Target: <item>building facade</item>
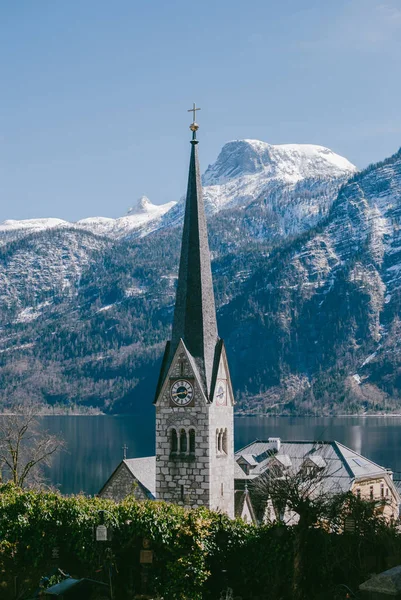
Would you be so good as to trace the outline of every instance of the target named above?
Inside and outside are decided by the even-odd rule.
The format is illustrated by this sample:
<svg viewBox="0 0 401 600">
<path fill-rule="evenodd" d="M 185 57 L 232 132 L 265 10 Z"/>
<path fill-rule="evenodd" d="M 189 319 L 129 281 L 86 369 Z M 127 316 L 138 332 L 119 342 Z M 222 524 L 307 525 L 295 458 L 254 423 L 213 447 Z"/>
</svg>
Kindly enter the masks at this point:
<svg viewBox="0 0 401 600">
<path fill-rule="evenodd" d="M 279 438 L 270 438 L 265 441 L 256 440 L 235 453 L 235 485 L 237 490 L 251 489 L 248 501 L 253 502 L 252 493 L 253 485 L 266 474 L 271 477 L 295 476 L 302 470 L 306 471 L 310 469 L 316 474 L 317 486 L 313 486 L 313 493 L 333 495 L 338 493 L 351 492 L 362 499 L 375 502 L 377 513 L 381 513 L 388 522 L 399 519 L 400 495 L 390 470 L 377 464 L 340 443 L 336 441 L 283 441 Z M 298 522 L 298 515 L 286 509 L 283 515 L 277 515 L 271 502 L 266 498 L 266 504 L 254 511 L 256 522 L 268 521 L 284 520 L 289 526 Z M 237 517 L 241 515 L 237 509 Z"/>
</svg>

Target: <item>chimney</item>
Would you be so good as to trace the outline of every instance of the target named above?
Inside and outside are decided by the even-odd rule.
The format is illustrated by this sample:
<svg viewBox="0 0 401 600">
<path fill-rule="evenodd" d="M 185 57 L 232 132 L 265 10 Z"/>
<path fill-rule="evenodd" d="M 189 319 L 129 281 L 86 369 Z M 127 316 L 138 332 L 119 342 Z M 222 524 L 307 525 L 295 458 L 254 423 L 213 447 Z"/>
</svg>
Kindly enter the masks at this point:
<svg viewBox="0 0 401 600">
<path fill-rule="evenodd" d="M 272 446 L 272 450 L 274 450 L 278 453 L 280 451 L 281 445 L 281 438 L 277 437 L 269 437 L 268 440 L 269 444 L 273 445 Z"/>
</svg>

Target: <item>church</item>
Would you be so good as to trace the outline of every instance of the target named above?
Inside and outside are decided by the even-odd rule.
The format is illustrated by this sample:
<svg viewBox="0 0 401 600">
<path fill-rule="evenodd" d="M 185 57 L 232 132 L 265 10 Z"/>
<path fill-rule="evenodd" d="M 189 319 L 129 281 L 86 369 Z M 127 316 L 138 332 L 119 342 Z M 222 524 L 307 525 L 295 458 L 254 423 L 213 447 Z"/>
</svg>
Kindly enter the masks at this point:
<svg viewBox="0 0 401 600">
<path fill-rule="evenodd" d="M 381 502 L 386 499 L 385 517 L 393 520 L 398 513 L 400 497 L 392 478 L 391 471 L 376 464 L 337 442 L 282 442 L 280 438 L 269 438 L 265 441 L 256 440 L 234 454 L 234 397 L 224 342 L 218 335 L 210 256 L 198 154 L 197 125 L 195 121 L 196 109 L 194 104 L 193 115 L 191 149 L 187 193 L 176 299 L 171 339 L 166 345 L 154 399 L 156 414 L 156 456 L 122 460 L 99 492 L 99 496 L 119 501 L 131 493 L 139 500 L 156 499 L 192 508 L 201 506 L 255 523 L 265 520 L 267 514 L 256 514 L 247 486 L 268 470 L 283 475 L 285 470 L 295 472 L 301 469 L 325 469 L 330 463 L 333 475 L 328 478 L 330 487 L 339 491 L 351 491 L 357 495 Z M 279 515 L 270 514 L 269 518 L 274 521 Z M 288 515 L 290 524 L 294 519 L 294 515 Z"/>
<path fill-rule="evenodd" d="M 208 239 L 198 154 L 197 125 L 195 121 L 196 109 L 194 104 L 193 115 L 191 149 L 183 233 L 175 307 L 171 340 L 167 342 L 158 381 L 154 403 L 156 410 L 156 458 L 130 459 L 130 466 L 120 465 L 99 493 L 104 497 L 117 497 L 112 491 L 129 471 L 135 476 L 135 491 L 137 497 L 152 497 L 187 507 L 205 506 L 213 510 L 219 510 L 234 518 L 234 435 L 233 412 L 234 398 L 224 343 L 218 335 Z M 146 471 L 146 483 L 142 480 Z"/>
</svg>

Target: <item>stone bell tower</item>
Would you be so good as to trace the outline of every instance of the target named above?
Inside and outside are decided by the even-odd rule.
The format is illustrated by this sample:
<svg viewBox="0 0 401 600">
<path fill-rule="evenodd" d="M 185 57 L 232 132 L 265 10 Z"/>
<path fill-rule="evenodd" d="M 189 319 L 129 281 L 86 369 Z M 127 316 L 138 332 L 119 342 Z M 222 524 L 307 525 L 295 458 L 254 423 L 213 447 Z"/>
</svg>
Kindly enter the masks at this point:
<svg viewBox="0 0 401 600">
<path fill-rule="evenodd" d="M 233 408 L 234 400 L 224 343 L 218 336 L 206 221 L 202 193 L 196 134 L 199 126 L 194 122 L 197 108 L 193 105 L 193 115 L 190 163 L 177 292 L 171 341 L 167 342 L 156 392 L 156 499 L 191 507 L 204 506 L 224 512 L 234 518 L 234 481 Z"/>
</svg>

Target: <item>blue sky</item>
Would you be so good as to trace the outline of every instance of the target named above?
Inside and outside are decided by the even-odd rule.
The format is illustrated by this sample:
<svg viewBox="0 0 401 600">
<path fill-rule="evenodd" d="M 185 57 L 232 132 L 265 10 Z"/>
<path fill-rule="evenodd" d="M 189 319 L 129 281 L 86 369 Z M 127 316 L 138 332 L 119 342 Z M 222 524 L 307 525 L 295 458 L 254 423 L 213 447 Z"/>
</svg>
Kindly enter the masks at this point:
<svg viewBox="0 0 401 600">
<path fill-rule="evenodd" d="M 361 167 L 394 153 L 401 146 L 401 0 L 229 0 L 139 0 L 38 0 L 0 1 L 0 220 L 51 216 L 74 220 L 88 216 L 121 216 L 142 193 L 158 204 L 178 198 L 185 189 L 188 160 L 190 115 L 186 112 L 194 100 L 202 109 L 199 114 L 202 169 L 215 160 L 222 145 L 233 138 L 256 138 L 272 143 L 313 143 L 328 146 Z"/>
</svg>

